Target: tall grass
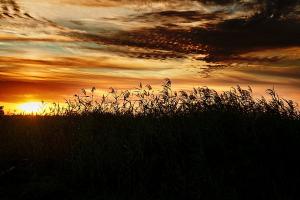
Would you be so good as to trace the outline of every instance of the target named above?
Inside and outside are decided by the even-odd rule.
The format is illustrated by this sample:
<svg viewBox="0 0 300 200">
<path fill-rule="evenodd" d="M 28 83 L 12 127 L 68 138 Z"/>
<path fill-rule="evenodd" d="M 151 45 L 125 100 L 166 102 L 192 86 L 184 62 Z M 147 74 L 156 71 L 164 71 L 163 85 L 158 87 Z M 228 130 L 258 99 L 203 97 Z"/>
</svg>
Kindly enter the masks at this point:
<svg viewBox="0 0 300 200">
<path fill-rule="evenodd" d="M 298 187 L 300 183 L 300 123 L 299 112 L 293 102 L 279 97 L 274 90 L 266 90 L 270 97 L 253 99 L 251 88 L 243 89 L 238 86 L 226 92 L 219 93 L 207 88 L 196 88 L 191 91 L 172 91 L 170 80 L 166 80 L 159 92 L 155 91 L 148 85 L 141 85 L 135 91 L 118 91 L 112 88 L 109 94 L 98 97 L 94 88 L 90 91 L 84 91 L 67 101 L 67 108 L 56 104 L 43 115 L 33 116 L 17 115 L 0 117 L 0 199 L 144 199 L 250 199 L 299 199 Z"/>
<path fill-rule="evenodd" d="M 49 115 L 62 115 L 66 116 L 71 115 L 98 114 L 107 114 L 141 116 L 153 116 L 157 117 L 164 116 L 176 116 L 209 111 L 228 112 L 234 111 L 243 114 L 260 114 L 265 113 L 290 118 L 299 118 L 299 111 L 295 102 L 281 98 L 273 89 L 266 90 L 268 100 L 264 97 L 254 99 L 251 87 L 243 89 L 239 86 L 234 87 L 229 91 L 219 93 L 212 89 L 205 87 L 194 88 L 190 91 L 173 91 L 171 87 L 171 80 L 167 79 L 164 82 L 160 91 L 154 91 L 150 85 L 143 86 L 140 82 L 138 89 L 132 90 L 119 91 L 110 87 L 110 92 L 99 97 L 95 95 L 96 88 L 93 88 L 89 91 L 82 89 L 82 94 L 76 94 L 73 98 L 66 100 L 66 107 L 55 103 L 51 106 L 43 110 L 42 114 Z"/>
</svg>

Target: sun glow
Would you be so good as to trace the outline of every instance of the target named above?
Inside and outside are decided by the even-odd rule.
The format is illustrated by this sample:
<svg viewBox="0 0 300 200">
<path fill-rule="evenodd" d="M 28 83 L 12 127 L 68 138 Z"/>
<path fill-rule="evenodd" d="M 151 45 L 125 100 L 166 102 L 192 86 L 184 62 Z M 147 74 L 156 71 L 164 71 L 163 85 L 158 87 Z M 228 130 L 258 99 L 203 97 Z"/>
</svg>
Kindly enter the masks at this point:
<svg viewBox="0 0 300 200">
<path fill-rule="evenodd" d="M 39 102 L 26 102 L 28 103 L 24 103 L 19 106 L 19 110 L 23 113 L 28 114 L 37 114 L 42 111 L 43 107 L 43 103 Z"/>
</svg>

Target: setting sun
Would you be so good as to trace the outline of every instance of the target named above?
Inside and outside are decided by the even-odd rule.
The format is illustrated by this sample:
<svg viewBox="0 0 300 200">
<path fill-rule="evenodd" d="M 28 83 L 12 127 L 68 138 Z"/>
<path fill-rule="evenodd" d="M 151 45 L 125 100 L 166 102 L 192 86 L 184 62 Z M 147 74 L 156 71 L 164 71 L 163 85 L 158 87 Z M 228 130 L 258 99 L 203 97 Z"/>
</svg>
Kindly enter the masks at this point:
<svg viewBox="0 0 300 200">
<path fill-rule="evenodd" d="M 40 102 L 26 102 L 28 103 L 24 103 L 19 106 L 19 110 L 24 113 L 29 114 L 33 113 L 37 113 L 41 112 L 42 108 L 43 108 L 43 104 Z"/>
</svg>

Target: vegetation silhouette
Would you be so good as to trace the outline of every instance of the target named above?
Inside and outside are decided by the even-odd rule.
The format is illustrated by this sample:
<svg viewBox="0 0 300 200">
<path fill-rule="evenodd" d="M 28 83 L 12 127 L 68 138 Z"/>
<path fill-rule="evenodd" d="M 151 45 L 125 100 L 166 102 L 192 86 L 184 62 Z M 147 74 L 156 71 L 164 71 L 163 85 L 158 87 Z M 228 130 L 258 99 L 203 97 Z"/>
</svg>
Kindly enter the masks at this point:
<svg viewBox="0 0 300 200">
<path fill-rule="evenodd" d="M 90 91 L 83 90 L 81 94 L 67 101 L 68 107 L 64 108 L 58 104 L 54 104 L 51 109 L 39 116 L 27 115 L 4 116 L 0 121 L 0 199 L 7 199 L 165 199 L 297 199 L 300 176 L 299 170 L 300 166 L 300 114 L 294 102 L 280 98 L 274 90 L 267 90 L 269 98 L 253 99 L 251 87 L 245 90 L 238 86 L 220 94 L 206 87 L 196 88 L 191 91 L 172 91 L 170 79 L 166 79 L 160 92 L 154 92 L 150 85 L 141 85 L 134 91 L 118 91 L 112 88 L 110 92 L 97 99 L 94 88 Z"/>
<path fill-rule="evenodd" d="M 0 117 L 4 116 L 4 107 L 2 106 L 0 106 Z"/>
</svg>

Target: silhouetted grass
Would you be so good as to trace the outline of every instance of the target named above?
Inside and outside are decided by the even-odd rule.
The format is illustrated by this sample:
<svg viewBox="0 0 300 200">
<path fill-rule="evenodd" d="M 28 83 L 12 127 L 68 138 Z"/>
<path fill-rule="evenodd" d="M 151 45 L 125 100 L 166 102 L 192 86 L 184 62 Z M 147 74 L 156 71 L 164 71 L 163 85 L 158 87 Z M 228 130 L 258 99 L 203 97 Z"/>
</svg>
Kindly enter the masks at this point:
<svg viewBox="0 0 300 200">
<path fill-rule="evenodd" d="M 111 88 L 111 93 L 97 98 L 94 89 L 82 93 L 67 101 L 69 107 L 63 108 L 56 104 L 52 106 L 51 111 L 39 116 L 4 116 L 0 120 L 0 199 L 205 199 L 298 199 L 298 188 L 300 184 L 300 159 L 299 155 L 300 141 L 300 122 L 299 113 L 292 101 L 283 100 L 272 90 L 267 90 L 269 98 L 254 99 L 250 88 L 246 90 L 237 87 L 228 92 L 218 93 L 207 88 L 196 88 L 192 91 L 172 92 L 170 80 L 166 80 L 161 91 L 157 93 L 152 90 L 151 86 L 141 86 L 135 91 L 117 91 Z"/>
</svg>

